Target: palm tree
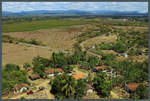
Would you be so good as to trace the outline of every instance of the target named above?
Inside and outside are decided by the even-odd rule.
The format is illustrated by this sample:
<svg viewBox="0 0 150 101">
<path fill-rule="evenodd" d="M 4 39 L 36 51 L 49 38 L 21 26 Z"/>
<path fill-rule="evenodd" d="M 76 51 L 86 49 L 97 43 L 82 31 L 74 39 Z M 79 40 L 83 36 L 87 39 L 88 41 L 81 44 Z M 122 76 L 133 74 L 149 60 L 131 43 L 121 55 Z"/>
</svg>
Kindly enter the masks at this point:
<svg viewBox="0 0 150 101">
<path fill-rule="evenodd" d="M 73 78 L 69 76 L 65 76 L 64 80 L 62 80 L 62 82 L 64 85 L 61 90 L 63 91 L 61 92 L 64 92 L 66 97 L 68 98 L 72 98 L 75 92 L 74 85 L 75 87 L 75 83 L 73 79 L 71 79 Z"/>
</svg>

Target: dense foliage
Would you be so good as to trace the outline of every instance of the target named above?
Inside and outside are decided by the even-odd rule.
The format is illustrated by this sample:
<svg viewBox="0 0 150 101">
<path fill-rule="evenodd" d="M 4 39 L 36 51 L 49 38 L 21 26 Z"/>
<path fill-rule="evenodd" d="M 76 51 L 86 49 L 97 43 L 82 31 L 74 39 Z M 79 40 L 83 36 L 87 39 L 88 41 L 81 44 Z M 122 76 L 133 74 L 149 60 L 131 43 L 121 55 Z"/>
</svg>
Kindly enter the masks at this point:
<svg viewBox="0 0 150 101">
<path fill-rule="evenodd" d="M 61 99 L 76 99 L 80 98 L 84 95 L 84 91 L 86 87 L 85 82 L 82 80 L 76 80 L 73 78 L 71 77 L 73 76 L 69 76 L 65 74 L 61 75 L 57 75 L 54 80 L 51 81 L 51 87 L 52 85 L 51 93 L 52 93 L 54 94 L 56 98 Z"/>
<path fill-rule="evenodd" d="M 21 68 L 17 65 L 13 64 L 6 64 L 3 70 L 2 71 L 2 94 L 4 94 L 8 93 L 13 90 L 13 87 L 17 84 L 24 83 L 28 83 L 27 79 L 27 75 L 25 71 L 19 69 Z"/>
</svg>

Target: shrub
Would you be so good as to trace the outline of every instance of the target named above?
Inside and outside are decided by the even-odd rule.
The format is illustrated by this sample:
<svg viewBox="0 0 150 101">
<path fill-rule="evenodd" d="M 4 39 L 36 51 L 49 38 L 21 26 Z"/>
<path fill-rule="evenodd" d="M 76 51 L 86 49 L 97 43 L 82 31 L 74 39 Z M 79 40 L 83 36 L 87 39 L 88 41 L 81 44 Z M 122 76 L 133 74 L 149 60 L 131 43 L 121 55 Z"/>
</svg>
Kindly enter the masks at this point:
<svg viewBox="0 0 150 101">
<path fill-rule="evenodd" d="M 6 64 L 5 67 L 5 69 L 3 70 L 7 71 L 20 70 L 20 67 L 18 65 L 12 64 Z"/>
<path fill-rule="evenodd" d="M 31 65 L 28 63 L 24 63 L 23 66 L 25 68 L 31 68 Z"/>
</svg>

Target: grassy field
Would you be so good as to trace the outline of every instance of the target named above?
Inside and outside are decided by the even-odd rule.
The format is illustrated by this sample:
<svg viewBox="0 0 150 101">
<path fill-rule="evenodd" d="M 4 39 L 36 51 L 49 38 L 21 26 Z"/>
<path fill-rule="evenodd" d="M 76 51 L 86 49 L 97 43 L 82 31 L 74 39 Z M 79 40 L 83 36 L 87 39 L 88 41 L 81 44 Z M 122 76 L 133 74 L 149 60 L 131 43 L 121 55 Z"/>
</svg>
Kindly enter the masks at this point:
<svg viewBox="0 0 150 101">
<path fill-rule="evenodd" d="M 50 19 L 41 21 L 36 20 L 38 21 L 24 22 L 20 22 L 9 24 L 7 24 L 3 23 L 2 30 L 2 32 L 16 32 L 31 31 L 41 29 L 57 28 L 60 27 L 66 27 L 74 25 L 79 25 L 84 24 L 86 23 L 80 20 L 81 19 L 77 20 L 73 20 L 59 19 Z"/>
</svg>

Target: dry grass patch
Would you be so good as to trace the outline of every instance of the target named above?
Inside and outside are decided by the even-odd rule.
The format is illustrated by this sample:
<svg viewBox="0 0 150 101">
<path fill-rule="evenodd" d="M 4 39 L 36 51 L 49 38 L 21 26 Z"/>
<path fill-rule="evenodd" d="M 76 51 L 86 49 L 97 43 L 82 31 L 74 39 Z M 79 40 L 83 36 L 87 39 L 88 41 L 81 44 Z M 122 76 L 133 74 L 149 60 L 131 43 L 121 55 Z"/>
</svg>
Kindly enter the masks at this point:
<svg viewBox="0 0 150 101">
<path fill-rule="evenodd" d="M 2 64 L 4 65 L 9 63 L 18 64 L 16 65 L 21 65 L 27 62 L 30 63 L 32 63 L 32 59 L 37 56 L 38 56 L 38 55 L 46 58 L 50 58 L 51 52 L 50 50 L 49 52 L 49 50 L 45 48 L 33 47 L 29 47 L 22 44 L 21 45 L 19 44 L 3 43 L 2 44 Z"/>
<path fill-rule="evenodd" d="M 108 36 L 102 35 L 97 37 L 91 38 L 89 39 L 84 41 L 84 42 L 81 43 L 82 46 L 87 47 L 89 47 L 87 48 L 94 46 L 92 45 L 103 43 L 101 42 L 107 43 L 111 43 L 116 41 L 117 40 L 117 36 L 115 35 L 110 35 Z"/>
</svg>

